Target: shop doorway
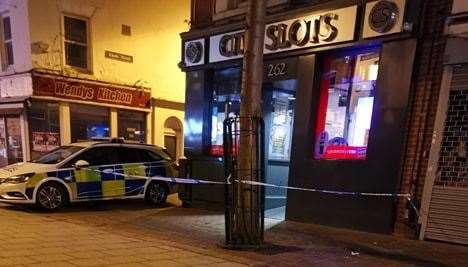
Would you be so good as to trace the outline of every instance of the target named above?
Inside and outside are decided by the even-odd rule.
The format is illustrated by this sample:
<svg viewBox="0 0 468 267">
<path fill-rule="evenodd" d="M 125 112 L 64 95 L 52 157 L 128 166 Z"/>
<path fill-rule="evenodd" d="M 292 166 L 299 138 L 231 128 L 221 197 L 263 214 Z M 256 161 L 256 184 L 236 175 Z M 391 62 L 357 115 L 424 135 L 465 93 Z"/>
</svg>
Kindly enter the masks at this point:
<svg viewBox="0 0 468 267">
<path fill-rule="evenodd" d="M 172 158 L 175 158 L 177 154 L 177 140 L 176 136 L 172 135 L 165 135 L 164 138 L 164 145 L 168 152 Z"/>
<path fill-rule="evenodd" d="M 166 120 L 164 125 L 165 129 L 164 140 L 164 145 L 170 155 L 174 159 L 178 160 L 182 155 L 183 144 L 182 143 L 182 123 L 177 117 L 171 117 Z"/>
<path fill-rule="evenodd" d="M 8 116 L 4 117 L 0 117 L 0 167 L 3 167 L 7 165 L 23 161 L 22 135 L 21 134 L 21 121 L 19 116 Z"/>
<path fill-rule="evenodd" d="M 287 80 L 266 81 L 263 85 L 263 114 L 265 125 L 265 179 L 266 183 L 284 186 L 288 186 L 288 181 L 292 139 L 296 84 L 296 79 L 285 79 Z M 285 220 L 285 211 L 287 196 L 287 189 L 268 187 L 265 190 L 265 217 L 270 219 Z"/>
</svg>

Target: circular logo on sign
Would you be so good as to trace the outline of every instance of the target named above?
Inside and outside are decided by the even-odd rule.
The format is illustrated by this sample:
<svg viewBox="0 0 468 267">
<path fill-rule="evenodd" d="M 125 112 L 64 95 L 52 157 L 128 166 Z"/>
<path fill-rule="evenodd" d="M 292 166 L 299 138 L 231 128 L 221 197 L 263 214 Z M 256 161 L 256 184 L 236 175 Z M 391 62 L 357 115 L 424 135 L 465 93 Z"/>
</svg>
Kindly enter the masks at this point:
<svg viewBox="0 0 468 267">
<path fill-rule="evenodd" d="M 195 41 L 197 42 L 191 42 L 187 44 L 185 51 L 185 56 L 187 61 L 193 64 L 196 63 L 197 63 L 201 60 L 203 53 L 203 44 L 199 41 Z"/>
<path fill-rule="evenodd" d="M 399 15 L 399 8 L 394 2 L 383 0 L 374 5 L 370 13 L 368 20 L 369 25 L 371 29 L 379 33 L 385 33 L 391 30 L 395 25 L 398 19 Z"/>
</svg>

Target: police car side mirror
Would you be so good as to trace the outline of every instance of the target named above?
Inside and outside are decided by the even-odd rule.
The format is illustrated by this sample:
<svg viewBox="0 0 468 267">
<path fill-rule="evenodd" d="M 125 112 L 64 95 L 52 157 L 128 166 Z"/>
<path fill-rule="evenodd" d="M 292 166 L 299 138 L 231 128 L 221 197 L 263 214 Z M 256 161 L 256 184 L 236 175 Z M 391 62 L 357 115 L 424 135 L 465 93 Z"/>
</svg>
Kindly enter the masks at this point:
<svg viewBox="0 0 468 267">
<path fill-rule="evenodd" d="M 89 163 L 87 161 L 83 160 L 79 160 L 72 166 L 77 169 L 89 167 Z"/>
</svg>

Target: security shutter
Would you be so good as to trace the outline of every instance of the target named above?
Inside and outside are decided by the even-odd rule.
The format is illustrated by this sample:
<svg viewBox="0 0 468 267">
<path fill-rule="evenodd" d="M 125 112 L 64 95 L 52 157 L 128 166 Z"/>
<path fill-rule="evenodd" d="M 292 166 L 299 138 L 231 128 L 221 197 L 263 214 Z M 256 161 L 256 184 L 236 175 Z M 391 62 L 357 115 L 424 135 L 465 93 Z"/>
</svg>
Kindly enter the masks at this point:
<svg viewBox="0 0 468 267">
<path fill-rule="evenodd" d="M 468 244 L 468 134 L 468 65 L 462 66 L 454 67 L 449 97 L 449 102 L 444 127 L 443 137 L 438 162 L 438 174 L 433 189 L 429 209 L 427 227 L 424 238 L 464 244 Z"/>
</svg>

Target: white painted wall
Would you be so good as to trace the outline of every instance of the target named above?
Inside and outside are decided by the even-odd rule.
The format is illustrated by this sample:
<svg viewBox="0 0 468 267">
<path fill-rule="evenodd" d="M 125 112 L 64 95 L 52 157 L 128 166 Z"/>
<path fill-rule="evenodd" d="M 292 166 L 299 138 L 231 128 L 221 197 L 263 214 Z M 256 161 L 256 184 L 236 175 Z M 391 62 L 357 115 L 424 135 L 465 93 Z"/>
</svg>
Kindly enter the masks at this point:
<svg viewBox="0 0 468 267">
<path fill-rule="evenodd" d="M 32 82 L 29 74 L 22 74 L 25 72 L 31 70 L 32 66 L 31 58 L 30 41 L 28 17 L 28 0 L 0 0 L 0 13 L 2 17 L 10 17 L 11 28 L 12 32 L 12 43 L 13 49 L 14 65 L 8 66 L 8 68 L 4 70 L 0 67 L 0 97 L 5 97 L 24 96 L 32 94 Z M 5 49 L 1 45 L 0 49 Z"/>
<path fill-rule="evenodd" d="M 5 72 L 0 69 L 0 76 L 11 75 L 11 74 L 23 72 L 31 70 L 32 66 L 31 60 L 30 39 L 28 17 L 28 0 L 0 0 L 0 13 L 2 17 L 9 16 L 11 23 L 13 47 L 14 59 L 14 65 L 10 66 Z"/>
<path fill-rule="evenodd" d="M 0 77 L 0 97 L 9 97 L 24 96 L 28 96 L 32 95 L 32 81 L 31 77 L 29 73 L 22 74 L 16 74 L 18 75 Z"/>
</svg>

